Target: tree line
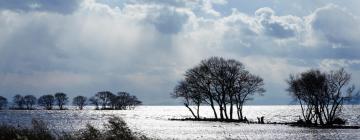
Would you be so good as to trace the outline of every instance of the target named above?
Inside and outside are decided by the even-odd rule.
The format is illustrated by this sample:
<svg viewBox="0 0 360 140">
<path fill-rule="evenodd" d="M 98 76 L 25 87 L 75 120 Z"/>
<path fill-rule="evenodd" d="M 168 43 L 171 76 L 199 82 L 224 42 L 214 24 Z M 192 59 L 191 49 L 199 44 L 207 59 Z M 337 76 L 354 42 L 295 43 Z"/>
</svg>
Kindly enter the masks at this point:
<svg viewBox="0 0 360 140">
<path fill-rule="evenodd" d="M 72 105 L 76 106 L 77 108 L 81 110 L 87 105 L 94 105 L 96 109 L 107 109 L 122 110 L 133 109 L 137 106 L 143 104 L 137 97 L 126 92 L 119 92 L 116 94 L 114 94 L 109 91 L 102 91 L 97 93 L 89 99 L 84 96 L 78 96 L 74 97 L 72 101 Z M 15 95 L 12 100 L 13 106 L 9 109 L 20 109 L 33 110 L 36 105 L 40 106 L 47 110 L 51 110 L 54 109 L 54 106 L 57 106 L 59 110 L 64 110 L 66 105 L 69 103 L 69 98 L 66 93 L 58 92 L 53 95 L 51 94 L 44 95 L 37 98 L 33 95 L 29 95 L 23 96 L 19 94 Z M 4 96 L 0 96 L 0 110 L 6 108 L 9 102 Z"/>
<path fill-rule="evenodd" d="M 237 120 L 244 121 L 244 116 L 242 112 L 244 104 L 248 101 L 253 99 L 255 94 L 262 96 L 265 91 L 264 86 L 264 82 L 262 78 L 249 72 L 242 63 L 233 59 L 226 59 L 219 57 L 211 57 L 211 58 L 203 60 L 199 64 L 185 72 L 184 77 L 175 87 L 171 95 L 173 98 L 181 99 L 183 104 L 189 111 L 195 119 L 201 119 L 200 112 L 200 106 L 205 105 L 211 106 L 215 120 L 233 120 L 233 113 L 236 109 Z M 360 98 L 360 92 L 355 92 L 355 86 L 350 84 L 351 75 L 342 68 L 336 71 L 324 72 L 314 69 L 296 75 L 291 74 L 287 82 L 289 86 L 287 90 L 293 98 L 300 104 L 302 113 L 303 123 L 310 124 L 331 125 L 341 121 L 340 114 L 344 103 L 349 103 L 356 98 Z"/>
</svg>

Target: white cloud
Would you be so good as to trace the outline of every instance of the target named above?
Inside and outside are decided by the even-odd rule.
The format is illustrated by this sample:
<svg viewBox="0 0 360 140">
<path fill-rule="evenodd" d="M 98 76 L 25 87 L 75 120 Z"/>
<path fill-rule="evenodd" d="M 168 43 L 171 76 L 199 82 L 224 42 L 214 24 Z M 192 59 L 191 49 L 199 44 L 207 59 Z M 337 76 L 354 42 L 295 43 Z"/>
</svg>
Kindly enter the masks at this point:
<svg viewBox="0 0 360 140">
<path fill-rule="evenodd" d="M 320 63 L 320 68 L 326 70 L 330 70 L 342 68 L 351 68 L 351 66 L 359 66 L 360 64 L 360 60 L 355 60 L 339 59 L 323 59 Z M 354 69 L 353 67 L 352 69 Z"/>
<path fill-rule="evenodd" d="M 360 42 L 359 35 L 360 37 L 360 21 L 358 17 L 349 12 L 345 9 L 343 9 L 338 6 L 331 4 L 326 6 L 318 9 L 310 16 L 312 29 L 314 30 L 316 35 L 328 42 L 331 46 L 335 48 L 342 47 L 352 47 L 357 46 Z"/>
</svg>

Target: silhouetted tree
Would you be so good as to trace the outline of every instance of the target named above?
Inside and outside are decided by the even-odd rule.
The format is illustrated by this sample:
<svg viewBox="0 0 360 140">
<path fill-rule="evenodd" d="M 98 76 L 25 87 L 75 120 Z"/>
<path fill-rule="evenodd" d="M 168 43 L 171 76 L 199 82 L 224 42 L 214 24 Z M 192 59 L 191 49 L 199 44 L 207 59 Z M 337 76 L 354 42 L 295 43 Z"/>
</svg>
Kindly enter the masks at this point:
<svg viewBox="0 0 360 140">
<path fill-rule="evenodd" d="M 111 103 L 113 107 L 113 109 L 119 109 L 121 110 L 132 109 L 136 106 L 141 105 L 141 101 L 138 100 L 136 96 L 130 95 L 129 93 L 125 92 L 119 92 L 118 91 L 117 96 L 116 96 L 112 98 Z"/>
<path fill-rule="evenodd" d="M 239 120 L 243 120 L 243 116 L 242 109 L 243 111 L 243 106 L 247 101 L 252 100 L 251 96 L 255 94 L 255 93 L 259 93 L 259 95 L 263 95 L 263 94 L 265 91 L 264 87 L 263 89 L 264 84 L 263 80 L 261 77 L 253 75 L 246 71 L 245 71 L 241 73 L 237 81 L 236 82 L 237 87 L 237 91 L 235 94 L 235 102 L 237 109 L 237 115 Z"/>
<path fill-rule="evenodd" d="M 87 98 L 84 96 L 77 96 L 73 98 L 73 105 L 78 106 L 81 111 L 86 104 L 86 102 Z"/>
<path fill-rule="evenodd" d="M 193 113 L 189 106 L 191 104 L 197 106 L 197 114 L 195 118 L 199 118 L 199 109 L 200 105 L 205 103 L 210 105 L 213 111 L 214 115 L 216 119 L 218 118 L 216 109 L 215 108 L 215 102 L 219 108 L 219 114 L 221 120 L 226 119 L 233 119 L 233 114 L 234 110 L 233 106 L 236 105 L 237 112 L 239 119 L 242 119 L 242 107 L 246 101 L 250 100 L 252 95 L 256 93 L 261 93 L 260 96 L 265 91 L 263 87 L 264 85 L 262 78 L 258 76 L 253 75 L 247 71 L 242 63 L 232 59 L 227 60 L 223 58 L 219 57 L 211 57 L 211 58 L 203 60 L 200 64 L 191 69 L 187 70 L 185 74 L 185 79 L 179 83 L 179 85 L 175 87 L 173 97 L 179 98 L 183 98 L 183 102 L 186 107 Z"/>
<path fill-rule="evenodd" d="M 185 76 L 185 80 L 184 80 L 180 82 L 178 87 L 175 87 L 175 94 L 181 95 L 181 94 L 182 93 L 176 93 L 176 90 L 179 90 L 183 92 L 185 91 L 190 93 L 182 94 L 183 95 L 188 96 L 187 98 L 191 98 L 189 103 L 190 103 L 196 106 L 196 110 L 198 118 L 199 118 L 199 114 L 200 106 L 202 103 L 206 103 L 210 105 L 213 111 L 214 115 L 214 116 L 217 120 L 217 115 L 214 104 L 215 101 L 219 103 L 220 102 L 219 98 L 212 88 L 214 85 L 214 83 L 211 78 L 211 74 L 207 65 L 203 63 L 191 69 L 186 72 Z M 173 96 L 176 97 L 182 97 L 180 96 Z M 186 99 L 182 101 L 186 101 Z"/>
<path fill-rule="evenodd" d="M 94 96 L 89 99 L 90 104 L 94 105 L 96 110 L 100 109 L 99 108 L 100 103 L 100 99 L 96 96 Z"/>
<path fill-rule="evenodd" d="M 232 119 L 234 99 L 235 93 L 236 95 L 237 89 L 236 82 L 240 74 L 245 68 L 243 64 L 233 59 L 229 59 L 227 60 L 223 58 L 219 57 L 212 57 L 210 58 L 202 61 L 202 65 L 203 65 L 208 68 L 208 69 L 212 83 L 212 87 L 213 91 L 216 96 L 215 100 L 218 104 L 220 108 L 220 116 L 223 120 L 225 116 L 226 119 Z M 227 109 L 227 105 L 230 104 L 230 109 L 229 111 Z M 228 115 L 228 111 L 230 113 L 230 115 Z"/>
<path fill-rule="evenodd" d="M 41 106 L 45 107 L 45 109 L 50 110 L 52 109 L 55 101 L 55 99 L 53 95 L 49 94 L 50 95 L 45 95 L 41 96 L 38 100 L 38 104 Z"/>
<path fill-rule="evenodd" d="M 324 72 L 317 70 L 310 70 L 302 73 L 298 75 L 290 75 L 290 77 L 287 81 L 290 87 L 287 89 L 292 97 L 298 101 L 301 107 L 302 111 L 302 115 L 306 122 L 307 123 L 313 123 L 323 125 L 333 125 L 336 119 L 338 119 L 341 112 L 342 106 L 345 102 L 350 101 L 353 97 L 353 95 L 355 88 L 353 85 L 349 85 L 351 79 L 351 75 L 342 68 L 336 71 Z"/>
<path fill-rule="evenodd" d="M 132 95 L 131 95 L 128 101 L 127 105 L 127 109 L 133 109 L 137 106 L 142 105 L 142 102 L 139 100 L 138 99 L 136 96 Z"/>
<path fill-rule="evenodd" d="M 0 110 L 4 109 L 7 105 L 8 103 L 7 99 L 5 97 L 1 96 L 0 97 Z"/>
<path fill-rule="evenodd" d="M 18 94 L 13 97 L 13 102 L 16 107 L 15 108 L 19 109 L 23 109 L 24 108 L 24 104 L 25 104 L 23 96 L 22 96 Z"/>
<path fill-rule="evenodd" d="M 120 110 L 133 109 L 137 106 L 142 104 L 142 103 L 137 97 L 126 92 L 118 92 L 117 95 L 114 94 L 109 91 L 103 91 L 97 93 L 89 99 L 89 103 L 92 105 L 94 105 L 96 110 L 98 110 L 100 105 L 101 105 L 101 109 L 118 109 Z M 82 96 L 78 96 L 74 98 L 73 99 L 73 105 L 74 105 L 78 106 L 80 110 L 82 109 L 85 104 L 86 106 L 86 97 Z"/>
<path fill-rule="evenodd" d="M 60 110 L 61 110 L 65 109 L 62 107 L 68 103 L 68 98 L 66 94 L 64 93 L 56 93 L 55 96 L 56 102 Z"/>
<path fill-rule="evenodd" d="M 191 90 L 185 81 L 180 81 L 178 85 L 174 88 L 174 92 L 172 93 L 172 97 L 177 98 L 181 98 L 184 105 L 191 113 L 195 119 L 199 119 L 199 113 L 200 101 L 196 99 L 193 96 L 197 93 L 191 92 Z M 190 106 L 194 104 L 196 104 L 197 115 L 196 115 Z"/>
<path fill-rule="evenodd" d="M 111 101 L 115 96 L 114 94 L 109 91 L 100 91 L 102 92 L 98 92 L 95 96 L 99 99 L 100 102 L 98 102 L 102 105 L 102 109 L 106 109 L 107 107 L 107 106 L 111 105 Z"/>
<path fill-rule="evenodd" d="M 27 109 L 33 109 L 33 107 L 36 103 L 37 100 L 35 96 L 31 95 L 26 95 L 24 98 L 24 102 L 26 106 Z"/>
</svg>

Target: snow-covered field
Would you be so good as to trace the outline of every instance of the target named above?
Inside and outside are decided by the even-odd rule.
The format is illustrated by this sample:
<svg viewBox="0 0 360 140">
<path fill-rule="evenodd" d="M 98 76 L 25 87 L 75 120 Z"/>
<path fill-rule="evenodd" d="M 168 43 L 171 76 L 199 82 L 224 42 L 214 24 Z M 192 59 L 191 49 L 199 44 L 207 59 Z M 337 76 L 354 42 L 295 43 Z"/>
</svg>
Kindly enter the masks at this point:
<svg viewBox="0 0 360 140">
<path fill-rule="evenodd" d="M 106 123 L 108 118 L 112 116 L 117 116 L 121 117 L 126 121 L 133 131 L 139 132 L 153 138 L 164 139 L 360 139 L 360 129 L 320 129 L 293 127 L 285 125 L 254 124 L 234 123 L 212 122 L 175 121 L 169 121 L 168 118 L 180 118 L 191 117 L 186 108 L 181 106 L 141 106 L 133 110 L 112 111 L 110 110 L 99 111 L 93 110 L 68 110 L 62 111 L 56 110 L 48 111 L 42 110 L 20 111 L 8 111 L 10 110 L 0 111 L 0 123 L 3 123 L 22 126 L 30 126 L 32 117 L 44 120 L 48 123 L 48 127 L 56 131 L 71 131 L 81 129 L 88 123 L 93 125 L 99 128 L 103 128 L 103 123 Z M 265 116 L 265 121 L 278 122 L 284 122 L 293 121 L 299 118 L 300 113 L 299 106 L 246 106 L 244 109 L 245 116 L 250 120 L 256 121 L 256 117 Z M 360 106 L 346 106 L 343 110 L 344 116 L 348 121 L 348 125 L 360 125 Z M 212 113 L 209 107 L 201 107 L 201 113 L 203 117 L 212 117 Z"/>
</svg>

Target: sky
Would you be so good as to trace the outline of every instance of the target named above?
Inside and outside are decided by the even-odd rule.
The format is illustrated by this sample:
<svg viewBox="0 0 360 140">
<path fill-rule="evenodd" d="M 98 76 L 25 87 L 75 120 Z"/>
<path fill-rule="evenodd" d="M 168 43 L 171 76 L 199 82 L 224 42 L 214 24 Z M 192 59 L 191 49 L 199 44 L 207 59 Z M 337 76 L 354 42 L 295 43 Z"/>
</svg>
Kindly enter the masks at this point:
<svg viewBox="0 0 360 140">
<path fill-rule="evenodd" d="M 183 78 L 186 70 L 195 66 L 202 60 L 214 56 L 219 56 L 229 59 L 235 59 L 243 63 L 248 70 L 264 79 L 266 91 L 263 96 L 257 96 L 248 104 L 291 104 L 291 98 L 285 90 L 287 86 L 285 81 L 290 75 L 314 68 L 326 71 L 333 70 L 343 67 L 352 74 L 352 82 L 360 88 L 360 7 L 360 0 L 293 0 L 289 1 L 269 0 L 116 0 L 0 0 L 0 95 L 10 99 L 16 94 L 32 94 L 37 96 L 59 92 L 66 92 L 71 98 L 78 95 L 93 96 L 96 92 L 106 90 L 114 92 L 125 91 L 137 96 L 146 105 L 175 105 L 180 103 L 169 95 L 173 90 L 174 86 Z"/>
</svg>

